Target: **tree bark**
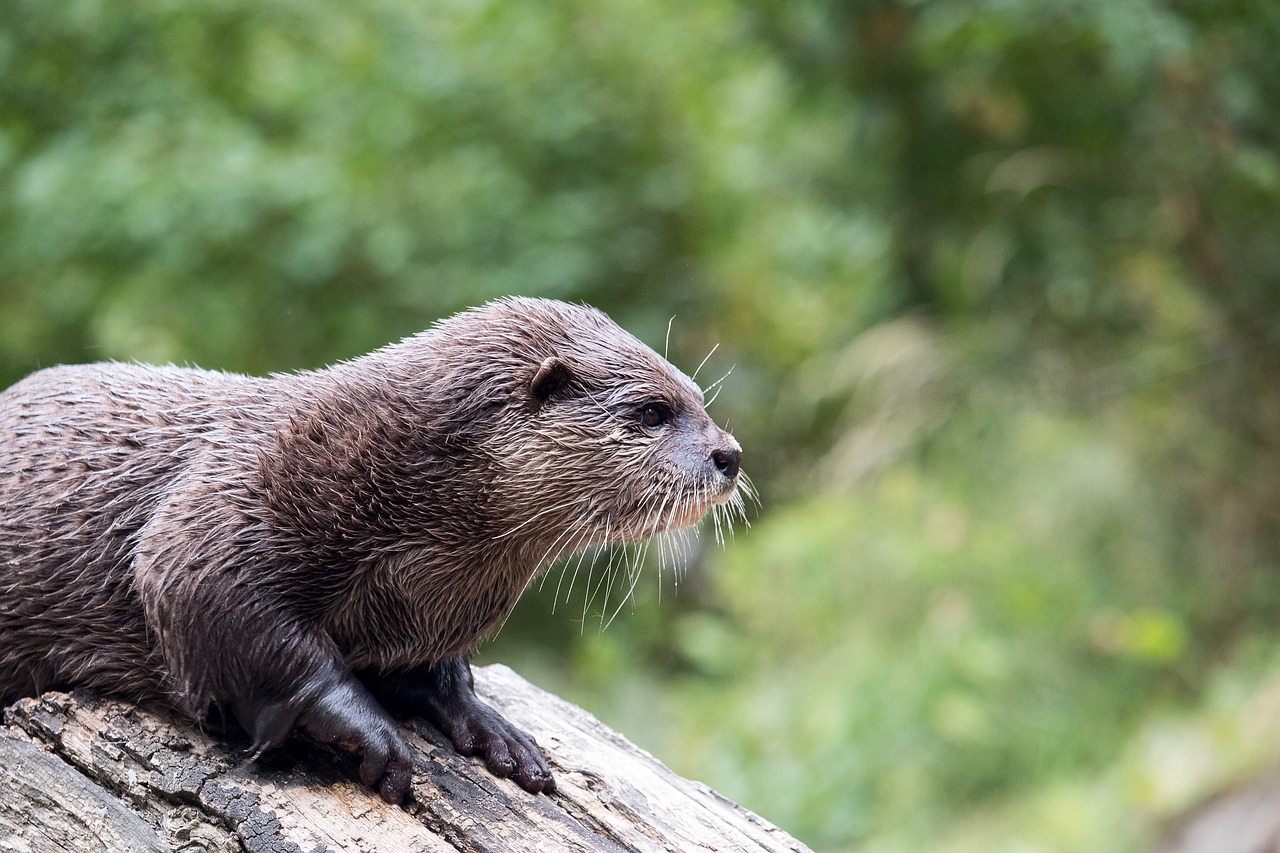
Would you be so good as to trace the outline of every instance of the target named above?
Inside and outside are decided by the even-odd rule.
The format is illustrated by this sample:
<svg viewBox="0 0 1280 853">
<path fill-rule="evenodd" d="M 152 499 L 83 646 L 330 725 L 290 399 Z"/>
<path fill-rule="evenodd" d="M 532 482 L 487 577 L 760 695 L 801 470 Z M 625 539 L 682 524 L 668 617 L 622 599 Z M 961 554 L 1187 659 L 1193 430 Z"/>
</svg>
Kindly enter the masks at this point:
<svg viewBox="0 0 1280 853">
<path fill-rule="evenodd" d="M 492 851 L 807 851 L 804 845 L 703 785 L 680 777 L 584 711 L 530 685 L 506 667 L 476 668 L 476 685 L 479 695 L 539 741 L 557 774 L 557 793 L 534 796 L 488 774 L 478 759 L 458 756 L 442 734 L 419 719 L 403 725 L 416 759 L 412 802 L 405 808 L 389 806 L 355 780 L 355 758 L 296 736 L 286 746 L 252 758 L 243 739 L 214 737 L 165 716 L 80 691 L 20 701 L 6 710 L 0 745 L 0 851 L 28 853 L 75 851 L 207 851 L 213 853 Z"/>
</svg>

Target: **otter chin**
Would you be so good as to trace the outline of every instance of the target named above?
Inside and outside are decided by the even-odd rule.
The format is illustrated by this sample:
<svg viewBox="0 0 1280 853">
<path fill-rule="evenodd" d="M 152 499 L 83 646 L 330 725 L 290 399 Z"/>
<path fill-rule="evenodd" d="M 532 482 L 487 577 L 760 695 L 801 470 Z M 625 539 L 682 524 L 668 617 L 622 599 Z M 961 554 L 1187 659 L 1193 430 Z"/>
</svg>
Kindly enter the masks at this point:
<svg viewBox="0 0 1280 853">
<path fill-rule="evenodd" d="M 553 561 L 592 545 L 633 542 L 694 524 L 717 507 L 742 504 L 741 448 L 707 415 L 698 385 L 595 308 L 549 300 L 510 298 L 453 316 L 415 336 L 327 369 L 261 378 L 187 368 L 112 363 L 46 368 L 0 393 L 0 704 L 49 689 L 79 686 L 175 710 L 197 721 L 231 718 L 249 733 L 255 750 L 277 745 L 295 731 L 358 751 L 360 779 L 392 804 L 408 799 L 412 771 L 410 753 L 386 708 L 424 716 L 443 731 L 462 754 L 481 754 L 489 770 L 533 792 L 554 791 L 554 775 L 536 743 L 474 696 L 470 654 L 502 622 L 531 578 Z"/>
</svg>

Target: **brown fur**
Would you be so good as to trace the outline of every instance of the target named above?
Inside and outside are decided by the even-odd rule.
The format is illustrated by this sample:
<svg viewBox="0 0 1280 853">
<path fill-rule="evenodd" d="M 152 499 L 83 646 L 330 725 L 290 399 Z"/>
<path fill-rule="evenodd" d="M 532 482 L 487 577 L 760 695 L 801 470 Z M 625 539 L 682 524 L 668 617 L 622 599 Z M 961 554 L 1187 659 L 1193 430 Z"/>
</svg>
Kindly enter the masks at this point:
<svg viewBox="0 0 1280 853">
<path fill-rule="evenodd" d="M 409 782 L 404 746 L 352 671 L 384 699 L 406 702 L 444 727 L 463 751 L 484 751 L 492 769 L 538 791 L 554 785 L 532 742 L 471 697 L 466 656 L 505 617 L 532 576 L 558 555 L 603 542 L 635 541 L 693 521 L 736 495 L 738 445 L 706 416 L 698 386 L 595 309 L 544 300 L 509 299 L 449 318 L 428 331 L 328 370 L 260 378 L 193 369 L 110 364 L 43 369 L 0 394 L 0 704 L 53 687 L 83 685 L 201 716 L 213 706 L 233 713 L 262 746 L 277 742 L 296 724 L 322 740 L 352 742 L 366 756 L 361 775 L 393 802 L 403 800 Z M 667 422 L 646 426 L 656 405 Z"/>
</svg>

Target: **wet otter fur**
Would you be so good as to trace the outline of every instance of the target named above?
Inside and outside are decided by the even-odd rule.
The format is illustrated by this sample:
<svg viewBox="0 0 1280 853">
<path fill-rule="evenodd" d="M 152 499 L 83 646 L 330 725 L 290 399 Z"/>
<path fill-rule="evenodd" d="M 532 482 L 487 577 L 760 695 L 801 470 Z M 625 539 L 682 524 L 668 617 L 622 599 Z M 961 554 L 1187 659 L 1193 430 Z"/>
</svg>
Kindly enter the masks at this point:
<svg viewBox="0 0 1280 853">
<path fill-rule="evenodd" d="M 196 369 L 113 363 L 46 368 L 0 393 L 0 705 L 50 689 L 79 685 L 178 710 L 199 721 L 215 710 L 240 722 L 258 749 L 281 743 L 294 728 L 360 753 L 360 778 L 393 804 L 408 797 L 412 759 L 383 703 L 422 714 L 442 729 L 463 754 L 482 753 L 489 769 L 533 792 L 554 790 L 552 771 L 534 741 L 475 698 L 468 655 L 500 624 L 532 577 L 559 556 L 603 543 L 632 542 L 698 521 L 711 507 L 738 501 L 740 448 L 705 414 L 701 389 L 668 362 L 594 308 L 512 297 L 455 316 L 416 336 L 328 369 L 260 378 Z"/>
</svg>

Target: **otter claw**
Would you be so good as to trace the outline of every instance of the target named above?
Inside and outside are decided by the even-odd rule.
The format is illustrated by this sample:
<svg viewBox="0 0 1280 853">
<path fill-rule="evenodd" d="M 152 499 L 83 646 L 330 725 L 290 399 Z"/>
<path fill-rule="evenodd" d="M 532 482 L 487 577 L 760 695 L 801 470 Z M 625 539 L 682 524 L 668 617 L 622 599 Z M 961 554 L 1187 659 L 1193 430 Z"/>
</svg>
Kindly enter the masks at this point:
<svg viewBox="0 0 1280 853">
<path fill-rule="evenodd" d="M 366 769 L 369 759 L 368 753 L 361 765 L 362 780 L 370 787 L 376 787 L 383 800 L 392 805 L 401 805 L 408 799 L 412 772 L 412 762 L 407 753 L 392 754 L 387 760 L 377 762 L 377 766 L 372 768 L 372 779 L 365 780 Z"/>
</svg>

